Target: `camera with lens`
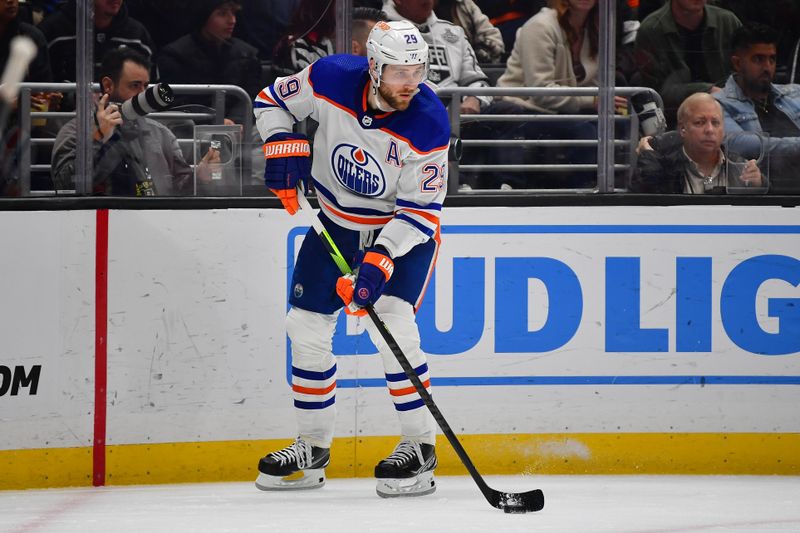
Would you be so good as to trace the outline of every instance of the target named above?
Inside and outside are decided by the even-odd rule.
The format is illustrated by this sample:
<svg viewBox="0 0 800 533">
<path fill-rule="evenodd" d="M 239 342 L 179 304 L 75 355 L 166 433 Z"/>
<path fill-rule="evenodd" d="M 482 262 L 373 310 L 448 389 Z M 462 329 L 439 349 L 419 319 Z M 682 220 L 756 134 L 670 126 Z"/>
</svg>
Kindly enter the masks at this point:
<svg viewBox="0 0 800 533">
<path fill-rule="evenodd" d="M 159 83 L 148 88 L 144 91 L 122 103 L 120 110 L 122 117 L 126 120 L 133 120 L 150 113 L 163 111 L 169 108 L 174 102 L 174 93 L 167 83 Z"/>
<path fill-rule="evenodd" d="M 666 130 L 666 120 L 662 110 L 658 105 L 653 95 L 647 92 L 640 92 L 631 96 L 631 105 L 638 118 L 642 135 L 647 136 L 652 136 L 660 134 Z"/>
</svg>

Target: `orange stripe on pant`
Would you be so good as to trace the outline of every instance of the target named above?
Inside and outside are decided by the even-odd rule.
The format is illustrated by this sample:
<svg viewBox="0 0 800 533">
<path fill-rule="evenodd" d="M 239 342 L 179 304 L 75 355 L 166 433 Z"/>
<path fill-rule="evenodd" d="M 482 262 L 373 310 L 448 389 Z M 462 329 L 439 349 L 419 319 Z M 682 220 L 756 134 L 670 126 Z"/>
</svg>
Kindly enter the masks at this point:
<svg viewBox="0 0 800 533">
<path fill-rule="evenodd" d="M 401 389 L 389 389 L 390 394 L 393 396 L 402 396 L 410 394 L 417 392 L 415 387 L 411 386 L 413 387 L 409 387 Z M 422 383 L 424 388 L 428 389 L 430 386 L 430 380 L 427 380 Z"/>
<path fill-rule="evenodd" d="M 336 388 L 336 382 L 334 381 L 331 385 L 325 388 L 313 388 L 305 387 L 298 385 L 292 385 L 292 391 L 303 394 L 316 395 L 323 395 L 327 394 L 332 391 Z"/>
</svg>

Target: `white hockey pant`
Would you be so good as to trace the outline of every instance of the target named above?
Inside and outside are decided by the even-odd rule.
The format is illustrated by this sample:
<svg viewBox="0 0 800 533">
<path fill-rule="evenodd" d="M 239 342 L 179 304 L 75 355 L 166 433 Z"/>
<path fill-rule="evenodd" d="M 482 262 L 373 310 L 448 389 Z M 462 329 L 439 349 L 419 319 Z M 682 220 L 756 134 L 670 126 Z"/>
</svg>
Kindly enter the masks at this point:
<svg viewBox="0 0 800 533">
<path fill-rule="evenodd" d="M 292 343 L 293 395 L 298 426 L 298 435 L 318 447 L 330 447 L 333 437 L 336 412 L 335 403 L 335 359 L 332 353 L 332 337 L 335 329 L 337 314 L 327 315 L 293 307 L 288 313 L 286 321 L 288 335 Z M 411 383 L 405 376 L 401 366 L 369 318 L 363 319 L 370 337 L 380 352 L 391 398 L 399 417 L 402 437 L 430 444 L 435 444 L 436 427 L 435 422 Z M 419 333 L 411 304 L 393 296 L 385 295 L 375 303 L 375 308 L 412 366 L 417 370 L 420 378 L 430 393 L 429 375 L 425 355 L 420 348 Z"/>
<path fill-rule="evenodd" d="M 400 420 L 402 437 L 429 444 L 435 444 L 436 428 L 435 421 L 411 382 L 405 376 L 404 371 L 373 323 L 368 317 L 362 318 L 371 339 L 378 349 L 381 355 L 391 397 Z M 397 297 L 385 295 L 378 299 L 374 306 L 376 311 L 402 350 L 412 367 L 416 369 L 423 384 L 430 393 L 429 373 L 427 367 L 426 356 L 420 347 L 420 338 L 413 308 L 411 304 Z"/>
<path fill-rule="evenodd" d="M 287 315 L 286 322 L 287 332 L 292 344 L 292 389 L 299 436 L 315 446 L 329 449 L 332 441 L 336 414 L 335 397 L 336 362 L 332 352 L 332 339 L 336 324 L 337 313 L 330 315 L 323 314 L 292 307 Z"/>
</svg>

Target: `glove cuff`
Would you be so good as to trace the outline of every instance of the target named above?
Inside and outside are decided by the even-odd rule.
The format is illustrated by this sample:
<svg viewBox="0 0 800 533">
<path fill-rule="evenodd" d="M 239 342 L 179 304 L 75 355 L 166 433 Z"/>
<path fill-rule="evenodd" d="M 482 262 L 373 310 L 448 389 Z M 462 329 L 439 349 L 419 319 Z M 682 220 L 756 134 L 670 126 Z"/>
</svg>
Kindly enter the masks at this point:
<svg viewBox="0 0 800 533">
<path fill-rule="evenodd" d="M 309 142 L 305 139 L 289 139 L 264 143 L 263 150 L 265 159 L 292 157 L 309 157 L 311 154 Z"/>
<path fill-rule="evenodd" d="M 386 282 L 390 279 L 393 273 L 394 267 L 393 261 L 386 255 L 379 252 L 369 251 L 364 255 L 363 263 L 372 265 L 379 269 L 384 274 Z"/>
</svg>

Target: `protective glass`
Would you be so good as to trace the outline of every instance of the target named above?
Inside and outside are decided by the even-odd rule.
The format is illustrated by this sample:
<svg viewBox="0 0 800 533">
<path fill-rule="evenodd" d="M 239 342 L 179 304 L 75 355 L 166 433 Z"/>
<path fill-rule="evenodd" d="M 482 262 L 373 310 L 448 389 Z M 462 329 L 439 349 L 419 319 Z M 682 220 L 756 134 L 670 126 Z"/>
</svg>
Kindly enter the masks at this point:
<svg viewBox="0 0 800 533">
<path fill-rule="evenodd" d="M 419 85 L 426 77 L 427 69 L 424 63 L 419 65 L 386 65 L 383 69 L 380 82 L 393 85 Z"/>
</svg>

